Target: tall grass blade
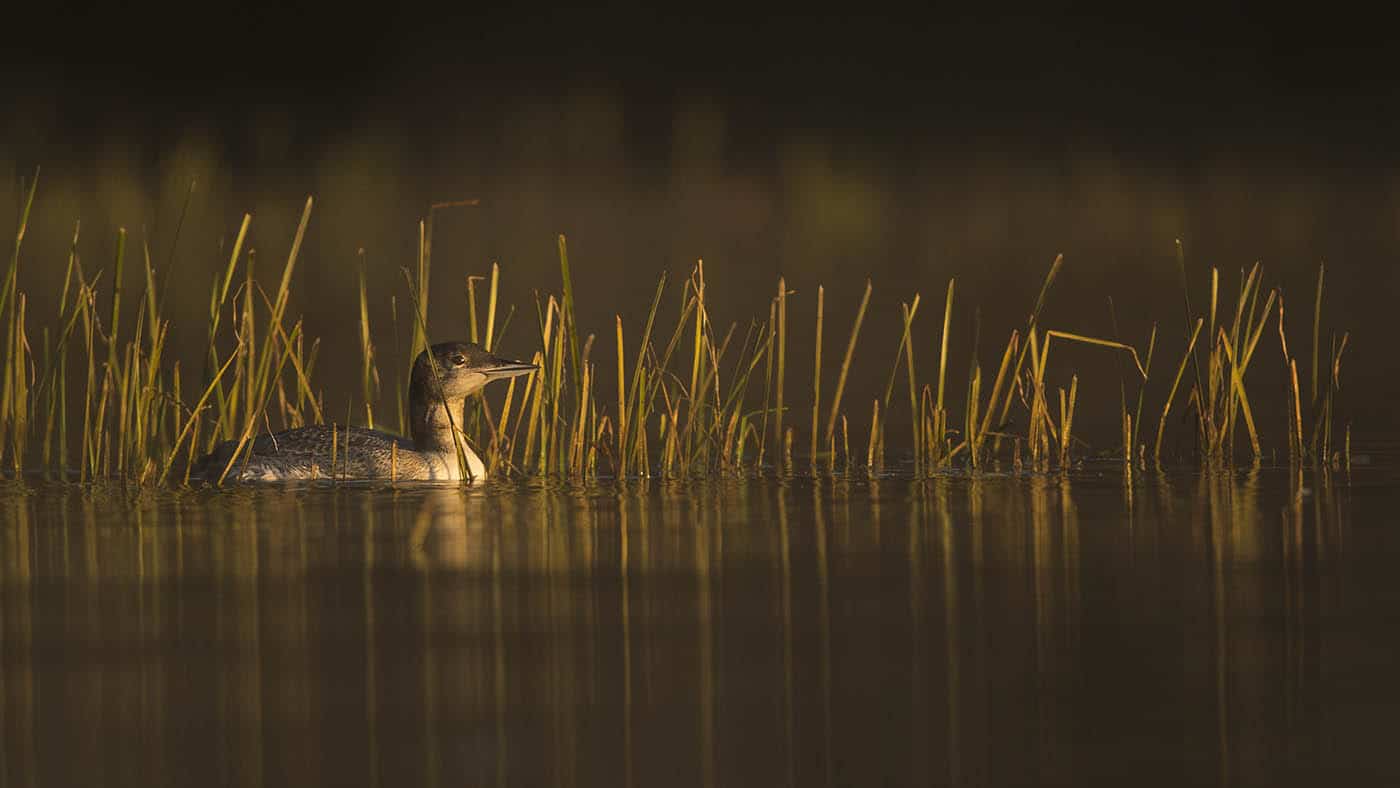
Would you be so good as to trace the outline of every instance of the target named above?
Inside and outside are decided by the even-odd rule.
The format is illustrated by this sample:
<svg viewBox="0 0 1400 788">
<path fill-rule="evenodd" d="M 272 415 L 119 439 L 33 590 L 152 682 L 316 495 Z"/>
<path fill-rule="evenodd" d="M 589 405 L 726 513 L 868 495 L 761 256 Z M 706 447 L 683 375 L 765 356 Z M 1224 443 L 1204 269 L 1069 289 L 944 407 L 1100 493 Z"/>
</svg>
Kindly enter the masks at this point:
<svg viewBox="0 0 1400 788">
<path fill-rule="evenodd" d="M 489 353 L 494 346 L 499 280 L 499 266 L 498 262 L 493 262 L 491 271 L 487 318 L 484 347 Z"/>
<path fill-rule="evenodd" d="M 831 439 L 837 416 L 841 403 L 861 328 L 872 292 L 872 282 L 868 279 L 848 341 L 839 374 L 828 417 L 825 433 L 828 443 Z"/>
<path fill-rule="evenodd" d="M 940 413 L 944 410 L 944 390 L 945 386 L 951 313 L 954 296 L 955 279 L 950 279 L 947 290 L 943 327 L 940 346 L 939 373 L 937 395 L 937 408 Z"/>
<path fill-rule="evenodd" d="M 576 387 L 581 382 L 579 350 L 571 273 L 569 263 L 566 238 L 563 234 L 559 234 L 557 239 L 560 262 L 563 295 L 561 321 L 561 330 L 566 332 L 573 382 Z"/>
<path fill-rule="evenodd" d="M 813 388 L 813 401 L 811 417 L 810 444 L 809 461 L 814 468 L 817 460 L 818 423 L 820 404 L 822 359 L 824 303 L 824 288 L 819 285 L 817 295 L 817 305 L 814 347 Z"/>
<path fill-rule="evenodd" d="M 1193 352 L 1203 324 L 1203 319 L 1198 318 L 1188 340 L 1187 347 L 1164 404 L 1154 447 L 1154 459 L 1160 464 L 1163 437 L 1168 416 L 1177 391 L 1185 371 L 1193 357 Z"/>
<path fill-rule="evenodd" d="M 362 365 L 361 374 L 361 384 L 366 416 L 366 425 L 370 430 L 375 428 L 373 409 L 378 383 L 378 373 L 375 363 L 368 309 L 366 278 L 367 265 L 364 250 L 360 248 L 359 287 L 360 344 Z"/>
<path fill-rule="evenodd" d="M 903 343 L 910 404 L 910 414 L 912 430 L 912 444 L 915 472 L 919 473 L 923 465 L 924 449 L 923 433 L 925 425 L 921 423 L 922 413 L 918 403 L 917 390 L 917 378 L 914 360 L 912 339 Z M 911 337 L 912 331 L 913 312 L 908 304 L 901 303 L 901 311 L 904 322 L 904 334 L 906 338 Z"/>
<path fill-rule="evenodd" d="M 1310 381 L 1310 401 L 1312 407 L 1316 407 L 1318 396 L 1320 337 L 1320 332 L 1325 266 L 1325 262 L 1319 264 L 1316 290 L 1313 329 L 1312 354 L 1312 363 Z"/>
<path fill-rule="evenodd" d="M 39 178 L 40 170 L 36 168 L 34 176 L 30 181 L 16 228 L 11 257 L 4 281 L 0 288 L 0 321 L 7 314 L 7 310 L 13 306 L 17 287 L 17 273 L 21 248 L 26 234 Z"/>
<path fill-rule="evenodd" d="M 780 277 L 778 282 L 777 303 L 777 334 L 776 393 L 774 417 L 775 421 L 774 432 L 776 446 L 782 446 L 783 425 L 785 408 L 784 396 L 786 345 L 786 305 L 787 291 L 784 277 Z M 788 452 L 783 455 L 786 459 Z"/>
</svg>

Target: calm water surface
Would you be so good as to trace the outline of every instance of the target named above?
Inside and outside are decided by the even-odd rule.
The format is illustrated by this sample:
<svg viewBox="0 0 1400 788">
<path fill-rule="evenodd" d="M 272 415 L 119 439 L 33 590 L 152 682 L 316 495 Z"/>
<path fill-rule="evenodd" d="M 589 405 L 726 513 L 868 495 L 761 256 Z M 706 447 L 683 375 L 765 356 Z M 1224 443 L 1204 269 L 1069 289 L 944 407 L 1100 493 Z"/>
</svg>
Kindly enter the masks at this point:
<svg viewBox="0 0 1400 788">
<path fill-rule="evenodd" d="M 1348 474 L 1264 470 L 1226 474 L 1124 472 L 1119 464 L 1094 465 L 1067 477 L 642 482 L 589 488 L 503 484 L 473 490 L 300 487 L 231 491 L 141 491 L 24 480 L 0 485 L 0 786 L 177 785 L 668 785 L 1376 785 L 1400 782 L 1394 742 L 1400 671 L 1400 463 L 1380 452 Z"/>
</svg>

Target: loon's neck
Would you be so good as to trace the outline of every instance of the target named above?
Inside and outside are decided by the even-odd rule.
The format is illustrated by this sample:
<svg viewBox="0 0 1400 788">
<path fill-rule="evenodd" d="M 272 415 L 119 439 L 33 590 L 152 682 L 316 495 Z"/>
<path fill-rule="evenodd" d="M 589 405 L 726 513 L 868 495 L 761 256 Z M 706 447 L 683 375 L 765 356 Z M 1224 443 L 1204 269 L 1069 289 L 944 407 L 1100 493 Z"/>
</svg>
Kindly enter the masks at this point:
<svg viewBox="0 0 1400 788">
<path fill-rule="evenodd" d="M 463 438 L 460 444 L 466 458 L 466 468 L 460 467 L 457 451 L 458 444 L 453 435 L 454 424 L 460 432 L 465 400 L 448 400 L 446 404 L 451 410 L 451 418 L 441 399 L 430 401 L 426 397 L 410 396 L 410 429 L 415 448 L 421 453 L 431 456 L 441 464 L 449 480 L 482 479 L 487 475 L 484 464 Z"/>
</svg>

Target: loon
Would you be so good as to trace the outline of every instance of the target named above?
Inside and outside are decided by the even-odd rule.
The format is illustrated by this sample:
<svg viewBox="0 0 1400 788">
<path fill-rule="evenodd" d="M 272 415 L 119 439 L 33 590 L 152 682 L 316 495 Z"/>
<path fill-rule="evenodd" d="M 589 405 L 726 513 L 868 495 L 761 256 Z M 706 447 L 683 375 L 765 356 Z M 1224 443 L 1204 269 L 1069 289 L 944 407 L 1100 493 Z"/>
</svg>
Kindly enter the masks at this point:
<svg viewBox="0 0 1400 788">
<path fill-rule="evenodd" d="M 485 479 L 486 467 L 464 440 L 460 441 L 468 467 L 461 469 L 452 424 L 460 427 L 465 401 L 491 381 L 527 374 L 537 369 L 536 365 L 499 358 L 475 343 L 449 342 L 432 345 L 417 356 L 410 375 L 409 396 L 411 438 L 366 428 L 318 425 L 262 434 L 248 443 L 229 469 L 225 480 L 244 482 L 331 478 L 351 480 L 399 479 L 412 481 Z M 190 477 L 217 483 L 238 447 L 238 441 L 225 441 L 194 463 L 190 470 Z"/>
</svg>

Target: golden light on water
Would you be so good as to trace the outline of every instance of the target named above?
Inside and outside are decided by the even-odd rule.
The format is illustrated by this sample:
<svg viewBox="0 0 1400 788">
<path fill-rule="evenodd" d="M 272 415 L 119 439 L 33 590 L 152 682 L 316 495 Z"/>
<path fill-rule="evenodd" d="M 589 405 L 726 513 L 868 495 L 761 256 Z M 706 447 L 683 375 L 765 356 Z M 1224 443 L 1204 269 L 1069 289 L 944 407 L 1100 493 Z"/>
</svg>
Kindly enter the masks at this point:
<svg viewBox="0 0 1400 788">
<path fill-rule="evenodd" d="M 1253 475 L 1139 476 L 1127 527 L 1109 526 L 1125 504 L 1120 484 L 1093 476 L 1036 479 L 645 483 L 588 489 L 495 491 L 331 489 L 235 493 L 155 492 L 124 499 L 35 482 L 24 496 L 5 495 L 0 607 L 4 630 L 3 723 L 6 779 L 18 784 L 80 781 L 92 769 L 173 779 L 215 768 L 233 784 L 340 781 L 517 784 L 522 781 L 729 784 L 741 777 L 783 784 L 837 783 L 844 771 L 873 769 L 913 780 L 972 784 L 1084 773 L 1085 760 L 1132 764 L 1141 735 L 1182 732 L 1180 770 L 1232 780 L 1279 777 L 1293 767 L 1268 754 L 1291 747 L 1304 770 L 1317 763 L 1316 736 L 1344 735 L 1366 717 L 1318 715 L 1337 666 L 1357 644 L 1323 628 L 1325 618 L 1364 603 L 1353 585 L 1365 575 L 1352 522 L 1363 504 L 1331 479 L 1256 471 Z M 1119 713 L 1128 739 L 1085 729 L 1084 720 Z M 1143 672 L 1107 674 L 1115 652 Z M 1343 576 L 1319 574 L 1320 567 L 1351 567 Z"/>
</svg>

